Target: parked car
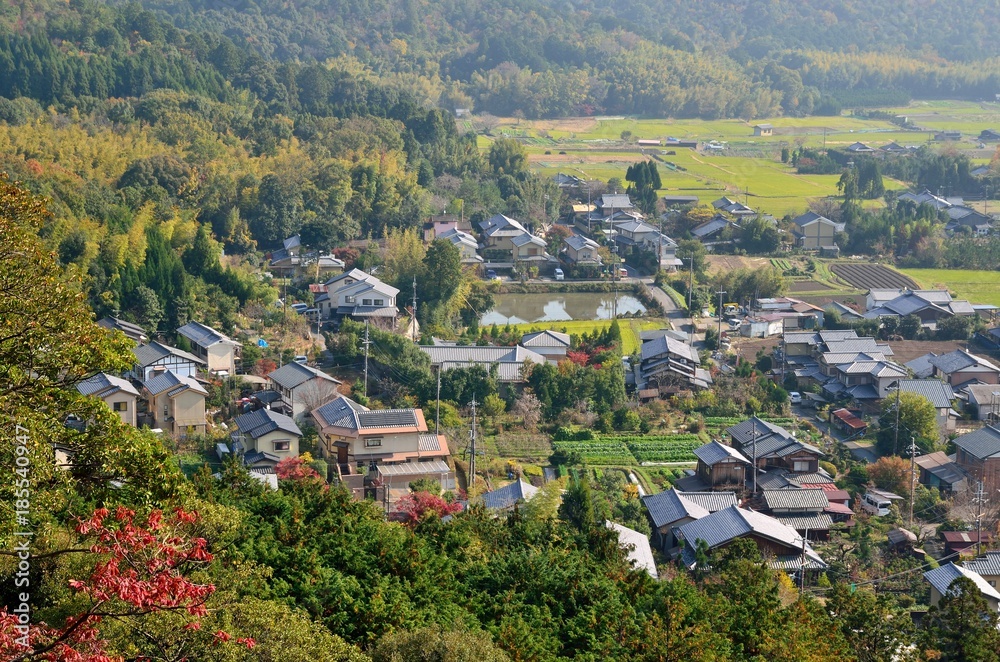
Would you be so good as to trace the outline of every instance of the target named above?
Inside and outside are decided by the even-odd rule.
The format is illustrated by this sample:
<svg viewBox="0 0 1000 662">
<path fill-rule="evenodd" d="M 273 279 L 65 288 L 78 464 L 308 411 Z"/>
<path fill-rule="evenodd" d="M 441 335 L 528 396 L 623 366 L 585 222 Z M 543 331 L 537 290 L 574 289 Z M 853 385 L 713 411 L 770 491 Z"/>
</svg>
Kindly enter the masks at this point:
<svg viewBox="0 0 1000 662">
<path fill-rule="evenodd" d="M 294 362 L 302 364 L 306 364 L 309 358 L 305 355 L 298 355 L 294 357 Z"/>
<path fill-rule="evenodd" d="M 891 500 L 876 494 L 872 494 L 871 492 L 867 492 L 862 499 L 862 507 L 865 511 L 877 516 L 884 516 L 890 513 Z"/>
<path fill-rule="evenodd" d="M 554 279 L 557 281 L 563 281 L 564 279 L 564 273 L 562 269 L 558 268 L 557 267 L 554 271 Z"/>
<path fill-rule="evenodd" d="M 802 400 L 801 392 L 793 391 L 789 393 L 789 400 L 791 404 L 801 404 Z"/>
<path fill-rule="evenodd" d="M 486 279 L 498 281 L 502 279 L 500 277 L 496 271 L 491 269 L 486 272 Z"/>
<path fill-rule="evenodd" d="M 309 308 L 308 304 L 304 303 L 295 303 L 290 306 L 296 313 L 302 314 Z"/>
</svg>

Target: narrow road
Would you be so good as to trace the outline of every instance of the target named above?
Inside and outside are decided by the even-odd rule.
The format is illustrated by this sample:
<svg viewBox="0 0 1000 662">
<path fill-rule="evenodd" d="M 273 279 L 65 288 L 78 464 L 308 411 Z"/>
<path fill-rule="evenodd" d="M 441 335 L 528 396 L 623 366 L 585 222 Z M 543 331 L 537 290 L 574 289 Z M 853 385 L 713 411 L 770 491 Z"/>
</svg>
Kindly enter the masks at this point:
<svg viewBox="0 0 1000 662">
<path fill-rule="evenodd" d="M 652 296 L 665 312 L 666 317 L 670 322 L 674 330 L 682 331 L 689 334 L 694 332 L 695 328 L 692 319 L 686 316 L 686 312 L 678 307 L 670 296 L 662 289 L 654 285 L 652 278 L 644 278 L 643 280 L 648 286 Z"/>
</svg>

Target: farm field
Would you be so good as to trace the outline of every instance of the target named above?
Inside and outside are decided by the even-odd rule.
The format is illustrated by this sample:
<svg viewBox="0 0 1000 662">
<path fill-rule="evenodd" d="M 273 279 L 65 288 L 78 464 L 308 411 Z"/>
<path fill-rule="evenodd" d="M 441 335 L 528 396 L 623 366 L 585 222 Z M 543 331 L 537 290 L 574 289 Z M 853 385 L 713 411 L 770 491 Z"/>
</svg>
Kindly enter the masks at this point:
<svg viewBox="0 0 1000 662">
<path fill-rule="evenodd" d="M 990 304 L 1000 306 L 1000 272 L 995 271 L 928 269 L 903 269 L 902 272 L 914 280 L 923 289 L 947 289 L 959 298 L 968 300 L 973 303 L 982 304 Z"/>
<path fill-rule="evenodd" d="M 602 435 L 593 440 L 567 441 L 553 441 L 553 448 L 569 453 L 579 453 L 587 464 L 598 465 L 624 466 L 645 463 L 687 463 L 696 461 L 693 450 L 706 443 L 706 438 L 696 434 L 654 435 Z"/>
<path fill-rule="evenodd" d="M 579 335 L 605 329 L 610 325 L 610 320 L 574 320 L 566 321 L 536 322 L 512 325 L 511 328 L 522 334 L 545 330 L 551 330 L 575 335 Z M 670 327 L 669 322 L 654 318 L 633 319 L 635 320 L 620 319 L 619 324 L 622 335 L 622 350 L 625 355 L 635 353 L 640 348 L 639 332 L 644 331 Z"/>
<path fill-rule="evenodd" d="M 830 265 L 830 270 L 836 275 L 851 285 L 861 290 L 884 288 L 914 288 L 916 284 L 909 277 L 883 265 L 868 263 L 835 263 Z"/>
</svg>

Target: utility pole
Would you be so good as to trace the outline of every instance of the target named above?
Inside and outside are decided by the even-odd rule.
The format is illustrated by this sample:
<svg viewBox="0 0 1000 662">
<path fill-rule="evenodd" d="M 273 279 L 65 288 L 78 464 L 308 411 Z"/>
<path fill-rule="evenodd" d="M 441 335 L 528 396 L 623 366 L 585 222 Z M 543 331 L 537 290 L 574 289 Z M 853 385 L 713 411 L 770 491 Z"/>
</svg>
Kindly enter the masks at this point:
<svg viewBox="0 0 1000 662">
<path fill-rule="evenodd" d="M 898 444 L 899 428 L 900 404 L 900 397 L 901 385 L 897 380 L 896 385 L 895 421 L 894 442 L 893 455 L 897 453 Z"/>
<path fill-rule="evenodd" d="M 756 422 L 757 418 L 755 413 L 751 416 L 752 428 L 752 465 L 751 469 L 752 475 L 752 495 L 756 495 L 757 485 L 757 477 L 756 479 L 757 468 L 756 431 Z"/>
<path fill-rule="evenodd" d="M 977 529 L 977 556 L 980 556 L 982 552 L 981 547 L 982 546 L 981 533 L 982 514 L 983 504 L 989 500 L 984 497 L 984 486 L 982 481 L 977 481 L 977 485 L 976 496 L 974 500 L 977 504 L 976 531 Z"/>
<path fill-rule="evenodd" d="M 800 594 L 804 592 L 805 580 L 805 567 L 806 549 L 808 532 L 808 528 L 806 528 L 802 540 L 802 547 L 800 563 Z"/>
<path fill-rule="evenodd" d="M 689 276 L 688 301 L 688 314 L 693 317 L 693 314 L 691 310 L 692 303 L 693 281 L 693 260 L 694 256 L 692 255 L 687 258 L 689 262 Z"/>
<path fill-rule="evenodd" d="M 416 279 L 414 275 L 413 282 L 413 292 L 412 315 L 411 323 L 412 337 L 413 342 L 417 343 L 416 331 L 417 333 L 417 308 Z"/>
<path fill-rule="evenodd" d="M 723 305 L 723 300 L 722 298 L 724 294 L 727 294 L 727 292 L 721 290 L 716 293 L 719 297 L 719 303 L 717 311 L 718 325 L 718 348 L 721 352 L 721 339 L 722 327 Z"/>
<path fill-rule="evenodd" d="M 369 321 L 366 317 L 365 324 L 365 338 L 363 342 L 364 352 L 364 394 L 367 399 L 368 387 L 368 377 L 369 371 L 368 367 L 369 349 L 371 342 L 369 339 Z"/>
<path fill-rule="evenodd" d="M 437 384 L 436 407 L 435 432 L 436 435 L 439 434 L 440 405 L 441 374 L 441 365 L 439 365 L 437 372 Z"/>
<path fill-rule="evenodd" d="M 469 488 L 474 484 L 476 475 L 476 411 L 477 403 L 474 396 L 470 404 L 472 413 L 472 424 L 470 436 L 470 442 L 471 454 L 469 466 Z"/>
<path fill-rule="evenodd" d="M 910 451 L 911 459 L 910 468 L 911 478 L 909 506 L 909 525 L 912 529 L 914 507 L 915 477 L 915 457 L 917 452 L 916 447 L 915 436 L 911 436 L 911 442 Z"/>
</svg>

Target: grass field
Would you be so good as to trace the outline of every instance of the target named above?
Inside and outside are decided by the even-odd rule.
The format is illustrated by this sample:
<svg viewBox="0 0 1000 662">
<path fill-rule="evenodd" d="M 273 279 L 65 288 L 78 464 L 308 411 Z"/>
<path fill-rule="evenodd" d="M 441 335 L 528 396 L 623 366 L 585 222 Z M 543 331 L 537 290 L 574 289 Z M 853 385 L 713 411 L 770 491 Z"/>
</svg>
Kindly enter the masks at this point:
<svg viewBox="0 0 1000 662">
<path fill-rule="evenodd" d="M 990 304 L 1000 306 L 1000 272 L 996 271 L 926 269 L 901 269 L 900 271 L 913 279 L 924 289 L 946 289 L 955 294 L 958 298 L 965 299 L 977 304 Z"/>
<path fill-rule="evenodd" d="M 605 329 L 610 325 L 610 320 L 573 320 L 567 321 L 538 322 L 510 325 L 513 329 L 522 334 L 536 331 L 551 330 L 567 333 L 571 335 L 579 335 Z M 653 319 L 641 319 L 627 320 L 621 319 L 619 324 L 622 335 L 622 351 L 626 356 L 637 352 L 641 344 L 639 333 L 643 331 L 669 327 L 669 323 L 663 320 Z"/>
</svg>

